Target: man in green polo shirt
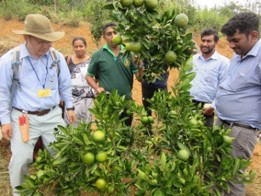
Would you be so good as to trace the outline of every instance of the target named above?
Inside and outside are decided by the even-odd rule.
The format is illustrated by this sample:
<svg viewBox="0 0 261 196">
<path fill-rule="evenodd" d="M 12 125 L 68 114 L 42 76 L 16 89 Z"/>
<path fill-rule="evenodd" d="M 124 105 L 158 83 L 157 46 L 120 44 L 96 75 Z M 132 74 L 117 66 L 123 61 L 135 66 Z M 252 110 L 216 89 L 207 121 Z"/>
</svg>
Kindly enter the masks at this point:
<svg viewBox="0 0 261 196">
<path fill-rule="evenodd" d="M 93 87 L 98 94 L 104 91 L 111 91 L 116 89 L 120 95 L 125 95 L 126 97 L 131 99 L 131 92 L 133 84 L 133 75 L 135 74 L 137 79 L 141 78 L 142 74 L 142 68 L 139 66 L 135 66 L 132 62 L 131 58 L 127 57 L 124 51 L 123 46 L 112 43 L 112 39 L 118 34 L 115 29 L 116 25 L 115 23 L 107 23 L 103 28 L 103 37 L 106 43 L 102 48 L 93 54 L 91 61 L 88 68 L 87 77 L 87 81 L 91 87 Z"/>
</svg>

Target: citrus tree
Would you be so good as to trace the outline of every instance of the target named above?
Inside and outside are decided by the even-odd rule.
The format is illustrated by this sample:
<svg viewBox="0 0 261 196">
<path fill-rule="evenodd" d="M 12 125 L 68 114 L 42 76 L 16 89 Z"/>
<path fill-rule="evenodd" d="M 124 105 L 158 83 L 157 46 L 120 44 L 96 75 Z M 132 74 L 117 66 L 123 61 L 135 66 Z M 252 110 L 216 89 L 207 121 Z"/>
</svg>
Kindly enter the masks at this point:
<svg viewBox="0 0 261 196">
<path fill-rule="evenodd" d="M 48 194 L 69 195 L 78 195 L 82 192 L 99 192 L 102 194 L 119 194 L 128 193 L 131 182 L 128 178 L 131 172 L 132 164 L 127 155 L 133 142 L 133 129 L 125 125 L 125 119 L 119 118 L 123 112 L 133 113 L 133 110 L 141 110 L 140 107 L 114 92 L 109 96 L 103 93 L 96 98 L 94 107 L 92 108 L 92 112 L 95 116 L 95 121 L 88 124 L 82 123 L 76 128 L 71 126 L 67 127 L 60 127 L 56 134 L 57 141 L 50 145 L 51 153 L 45 150 L 39 154 L 34 164 L 35 170 L 32 175 L 28 176 L 23 184 L 18 188 L 22 195 L 44 195 Z"/>
<path fill-rule="evenodd" d="M 222 195 L 223 192 L 228 190 L 228 181 L 247 182 L 254 178 L 254 173 L 250 172 L 244 173 L 240 172 L 248 167 L 249 162 L 241 159 L 231 157 L 231 146 L 233 138 L 229 136 L 230 130 L 223 127 L 217 127 L 209 128 L 204 125 L 204 117 L 201 112 L 200 108 L 198 108 L 192 103 L 189 91 L 194 74 L 190 72 L 192 68 L 191 61 L 186 62 L 180 69 L 179 81 L 171 93 L 163 91 L 156 94 L 151 101 L 151 108 L 154 114 L 154 123 L 151 130 L 153 135 L 143 140 L 147 142 L 140 143 L 139 147 L 133 151 L 133 156 L 138 160 L 136 168 L 136 178 L 137 195 L 192 195 Z"/>
<path fill-rule="evenodd" d="M 151 82 L 162 77 L 160 76 L 169 69 L 174 67 L 179 68 L 190 56 L 194 46 L 191 33 L 186 33 L 186 28 L 188 24 L 188 18 L 186 14 L 177 12 L 174 8 L 164 11 L 159 11 L 164 1 L 152 0 L 115 0 L 105 6 L 107 9 L 111 10 L 112 16 L 114 20 L 118 23 L 117 30 L 120 35 L 113 40 L 118 44 L 124 44 L 126 51 L 139 58 L 142 59 L 145 64 L 144 75 L 144 79 Z"/>
<path fill-rule="evenodd" d="M 114 92 L 110 95 L 102 94 L 96 98 L 94 106 L 91 110 L 95 117 L 95 121 L 87 124 L 83 123 L 76 127 L 60 127 L 56 136 L 58 140 L 51 144 L 52 154 L 45 150 L 39 154 L 34 165 L 35 170 L 26 178 L 24 183 L 18 188 L 22 195 L 44 195 L 48 194 L 67 195 L 79 195 L 85 192 L 89 194 L 98 192 L 102 195 L 168 195 L 221 195 L 223 191 L 228 190 L 228 181 L 235 181 L 240 183 L 250 182 L 254 176 L 253 172 L 241 173 L 250 165 L 248 161 L 231 157 L 231 144 L 233 140 L 229 135 L 230 130 L 223 127 L 210 128 L 203 125 L 204 118 L 199 109 L 193 105 L 189 94 L 190 82 L 194 75 L 191 71 L 191 63 L 186 63 L 180 70 L 180 80 L 171 93 L 165 92 L 158 92 L 151 101 L 151 108 L 153 112 L 153 116 L 148 115 L 143 107 L 130 100 L 128 100 Z M 135 122 L 132 127 L 127 126 L 121 116 L 124 112 L 135 115 Z"/>
<path fill-rule="evenodd" d="M 238 159 L 231 157 L 231 144 L 233 140 L 229 135 L 230 130 L 223 127 L 217 127 L 209 128 L 204 125 L 204 117 L 199 108 L 193 104 L 189 93 L 191 82 L 195 74 L 191 72 L 192 68 L 190 55 L 193 45 L 190 34 L 185 33 L 185 29 L 188 19 L 184 14 L 171 10 L 159 14 L 157 10 L 160 3 L 156 0 L 115 0 L 106 6 L 118 21 L 118 30 L 121 34 L 113 40 L 117 44 L 124 44 L 129 57 L 135 55 L 145 63 L 145 79 L 152 82 L 168 69 L 174 67 L 179 68 L 179 81 L 171 92 L 158 92 L 151 100 L 152 115 L 148 115 L 144 108 L 120 95 L 115 91 L 109 95 L 102 92 L 95 100 L 94 106 L 91 110 L 95 120 L 90 123 L 83 123 L 76 127 L 60 127 L 56 134 L 57 140 L 51 146 L 51 154 L 46 150 L 40 153 L 34 165 L 35 169 L 30 175 L 26 177 L 25 182 L 18 188 L 22 195 L 45 195 L 54 193 L 58 195 L 79 195 L 84 192 L 105 195 L 153 195 L 157 196 L 168 195 L 220 195 L 228 189 L 228 181 L 235 181 L 239 183 L 249 182 L 254 176 L 252 172 L 246 173 L 240 172 L 249 166 L 249 161 Z M 135 116 L 135 121 L 131 127 L 125 124 L 124 113 Z"/>
</svg>

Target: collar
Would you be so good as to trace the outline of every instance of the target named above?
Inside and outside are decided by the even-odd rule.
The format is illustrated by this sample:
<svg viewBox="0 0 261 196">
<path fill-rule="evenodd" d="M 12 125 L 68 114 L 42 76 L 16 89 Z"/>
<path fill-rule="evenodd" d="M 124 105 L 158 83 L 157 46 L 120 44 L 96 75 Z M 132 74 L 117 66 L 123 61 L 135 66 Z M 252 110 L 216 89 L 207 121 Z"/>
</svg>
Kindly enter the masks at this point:
<svg viewBox="0 0 261 196">
<path fill-rule="evenodd" d="M 105 44 L 103 47 L 103 50 L 107 50 L 113 57 L 117 57 L 115 55 L 108 45 L 109 44 Z M 123 53 L 124 53 L 124 46 L 122 45 L 120 45 L 120 54 Z"/>
<path fill-rule="evenodd" d="M 248 57 L 253 56 L 251 57 L 256 57 L 261 50 L 261 39 L 259 39 L 256 43 L 246 55 L 241 58 L 241 56 L 236 54 L 236 58 L 239 60 L 243 60 Z"/>
<path fill-rule="evenodd" d="M 201 60 L 207 61 L 212 60 L 217 60 L 218 58 L 218 53 L 216 50 L 207 60 L 203 57 L 202 53 L 199 53 L 198 58 Z"/>
<path fill-rule="evenodd" d="M 21 45 L 20 50 L 20 58 L 24 58 L 28 56 L 30 56 L 30 54 L 25 44 L 25 43 Z"/>
<path fill-rule="evenodd" d="M 20 48 L 20 59 L 27 57 L 32 57 L 29 52 L 27 48 L 25 43 L 21 45 Z M 48 51 L 47 53 L 42 56 L 44 57 L 48 57 L 48 56 L 50 52 Z"/>
</svg>

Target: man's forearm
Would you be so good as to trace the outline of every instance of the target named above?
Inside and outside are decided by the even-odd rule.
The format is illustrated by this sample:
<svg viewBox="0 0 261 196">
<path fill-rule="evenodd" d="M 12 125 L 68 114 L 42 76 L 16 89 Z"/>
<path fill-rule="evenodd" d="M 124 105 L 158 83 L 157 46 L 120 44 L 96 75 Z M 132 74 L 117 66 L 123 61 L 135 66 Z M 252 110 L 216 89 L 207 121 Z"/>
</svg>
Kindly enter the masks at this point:
<svg viewBox="0 0 261 196">
<path fill-rule="evenodd" d="M 11 96 L 11 92 L 10 92 L 8 84 L 7 86 L 5 81 L 0 84 L 0 106 L 1 104 L 0 111 L 0 120 L 2 124 L 7 124 L 11 122 L 11 118 L 10 113 L 11 115 L 12 105 L 11 100 L 12 100 Z"/>
<path fill-rule="evenodd" d="M 99 92 L 99 88 L 101 88 L 93 77 L 89 76 L 86 76 L 87 83 L 97 92 Z"/>
</svg>

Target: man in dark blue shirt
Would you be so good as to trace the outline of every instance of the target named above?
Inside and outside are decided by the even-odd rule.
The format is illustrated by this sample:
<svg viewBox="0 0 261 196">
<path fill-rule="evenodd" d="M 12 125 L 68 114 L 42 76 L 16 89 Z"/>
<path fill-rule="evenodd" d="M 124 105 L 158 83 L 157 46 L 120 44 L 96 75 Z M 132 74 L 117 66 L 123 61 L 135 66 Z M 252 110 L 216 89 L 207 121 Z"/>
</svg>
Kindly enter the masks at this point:
<svg viewBox="0 0 261 196">
<path fill-rule="evenodd" d="M 167 72 L 163 74 L 162 75 L 162 79 L 157 79 L 155 82 L 151 83 L 150 83 L 146 81 L 142 81 L 142 98 L 143 104 L 145 108 L 145 109 L 149 115 L 151 115 L 151 111 L 149 107 L 150 107 L 149 98 L 150 100 L 153 96 L 155 92 L 162 90 L 167 90 L 167 82 L 169 75 L 169 73 Z"/>
</svg>

